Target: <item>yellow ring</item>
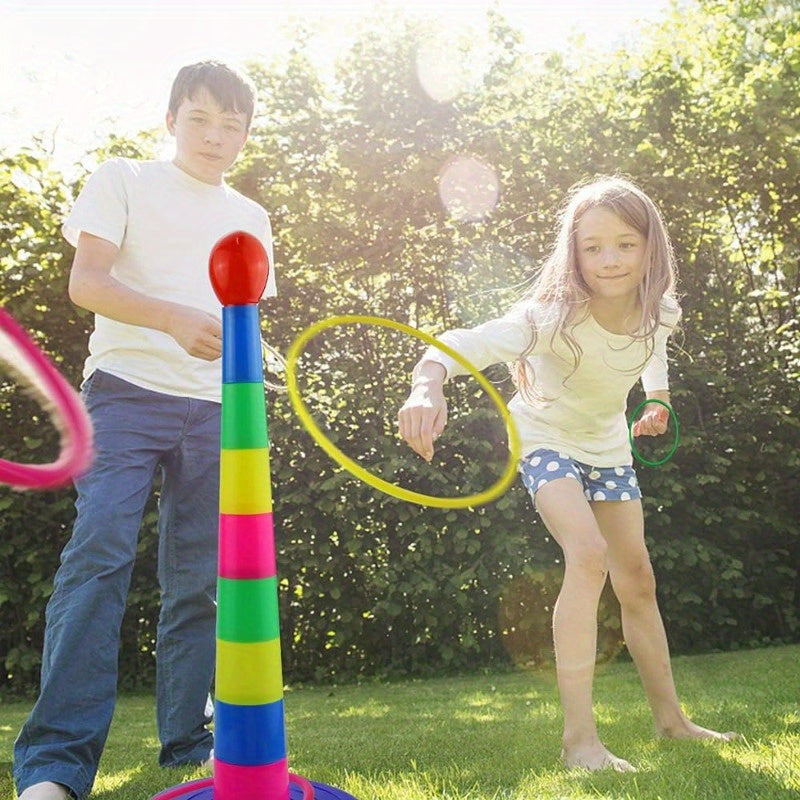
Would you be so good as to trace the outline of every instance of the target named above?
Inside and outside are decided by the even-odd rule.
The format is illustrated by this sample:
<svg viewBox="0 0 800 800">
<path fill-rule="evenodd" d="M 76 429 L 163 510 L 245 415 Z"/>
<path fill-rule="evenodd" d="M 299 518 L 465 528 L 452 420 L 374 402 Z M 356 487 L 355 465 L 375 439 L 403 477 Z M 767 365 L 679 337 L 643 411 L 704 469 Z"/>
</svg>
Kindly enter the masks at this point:
<svg viewBox="0 0 800 800">
<path fill-rule="evenodd" d="M 288 351 L 286 361 L 286 378 L 289 398 L 302 423 L 319 446 L 339 465 L 370 486 L 398 499 L 422 505 L 444 508 L 464 508 L 485 504 L 499 497 L 513 482 L 517 469 L 521 447 L 518 431 L 502 398 L 484 375 L 466 359 L 454 350 L 430 335 L 404 324 L 380 317 L 355 315 L 342 315 L 325 319 L 310 326 L 297 337 Z M 509 460 L 504 472 L 498 481 L 485 491 L 466 496 L 444 497 L 425 494 L 405 489 L 375 476 L 343 453 L 327 438 L 313 420 L 300 395 L 297 384 L 296 368 L 298 360 L 306 344 L 322 331 L 344 324 L 370 324 L 394 329 L 410 335 L 439 349 L 452 358 L 474 376 L 493 401 L 505 423 L 509 438 Z"/>
</svg>

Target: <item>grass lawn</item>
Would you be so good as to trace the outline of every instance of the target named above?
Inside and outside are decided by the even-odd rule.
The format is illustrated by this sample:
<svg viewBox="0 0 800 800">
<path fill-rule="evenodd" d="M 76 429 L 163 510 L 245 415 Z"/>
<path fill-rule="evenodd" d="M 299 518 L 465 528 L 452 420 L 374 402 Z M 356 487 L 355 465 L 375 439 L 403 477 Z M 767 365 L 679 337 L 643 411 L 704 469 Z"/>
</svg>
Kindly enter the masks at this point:
<svg viewBox="0 0 800 800">
<path fill-rule="evenodd" d="M 688 714 L 703 725 L 742 732 L 742 738 L 731 743 L 654 740 L 650 715 L 633 664 L 621 662 L 599 669 L 594 697 L 602 737 L 611 750 L 639 767 L 635 774 L 568 772 L 558 762 L 561 717 L 553 674 L 547 670 L 388 683 L 286 690 L 286 720 L 291 769 L 311 779 L 343 788 L 360 800 L 581 800 L 588 798 L 667 800 L 776 800 L 800 797 L 800 645 L 744 652 L 675 658 L 673 664 L 680 695 Z M 155 764 L 158 751 L 151 696 L 121 697 L 92 798 L 108 800 L 145 800 L 159 790 L 203 775 L 197 770 L 160 770 Z M 1 703 L 0 708 L 0 800 L 15 798 L 9 774 L 13 739 L 28 710 L 29 703 Z"/>
</svg>

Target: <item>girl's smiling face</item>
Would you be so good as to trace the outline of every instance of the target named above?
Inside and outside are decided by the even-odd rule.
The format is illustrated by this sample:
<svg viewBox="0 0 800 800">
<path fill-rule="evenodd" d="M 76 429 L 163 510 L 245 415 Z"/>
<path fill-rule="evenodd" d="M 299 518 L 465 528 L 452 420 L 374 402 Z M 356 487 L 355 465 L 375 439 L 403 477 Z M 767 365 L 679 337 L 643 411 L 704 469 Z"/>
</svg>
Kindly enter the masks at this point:
<svg viewBox="0 0 800 800">
<path fill-rule="evenodd" d="M 577 223 L 575 234 L 575 245 L 580 273 L 594 298 L 618 301 L 635 301 L 638 296 L 638 290 L 644 274 L 644 260 L 647 242 L 644 235 L 606 207 L 596 206 L 586 211 Z"/>
</svg>

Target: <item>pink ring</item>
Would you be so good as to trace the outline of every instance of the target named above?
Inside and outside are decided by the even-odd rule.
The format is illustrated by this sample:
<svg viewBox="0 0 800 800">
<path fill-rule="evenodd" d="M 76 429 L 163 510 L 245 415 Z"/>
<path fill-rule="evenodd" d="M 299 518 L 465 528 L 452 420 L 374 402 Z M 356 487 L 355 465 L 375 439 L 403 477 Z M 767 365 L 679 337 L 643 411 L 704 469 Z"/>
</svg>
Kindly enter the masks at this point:
<svg viewBox="0 0 800 800">
<path fill-rule="evenodd" d="M 305 778 L 290 772 L 289 774 L 290 782 L 293 783 L 301 788 L 303 792 L 302 800 L 314 800 L 315 792 L 312 783 Z"/>
<path fill-rule="evenodd" d="M 92 428 L 90 420 L 79 396 L 24 331 L 7 312 L 0 308 L 0 330 L 4 331 L 23 354 L 25 365 L 41 384 L 47 401 L 53 402 L 53 410 L 47 408 L 61 433 L 61 451 L 57 460 L 46 465 L 26 464 L 0 459 L 0 483 L 9 485 L 15 488 L 54 488 L 65 485 L 74 477 L 86 471 L 92 460 Z"/>
</svg>

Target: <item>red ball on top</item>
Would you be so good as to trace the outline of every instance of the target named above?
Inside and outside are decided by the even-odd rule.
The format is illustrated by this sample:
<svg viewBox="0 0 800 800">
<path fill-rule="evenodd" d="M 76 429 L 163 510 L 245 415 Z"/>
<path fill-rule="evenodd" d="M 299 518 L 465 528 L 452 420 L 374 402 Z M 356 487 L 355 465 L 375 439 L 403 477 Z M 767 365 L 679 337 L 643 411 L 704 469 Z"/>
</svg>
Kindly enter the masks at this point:
<svg viewBox="0 0 800 800">
<path fill-rule="evenodd" d="M 258 238 L 246 232 L 236 231 L 221 238 L 212 249 L 209 260 L 209 273 L 212 287 L 223 306 L 255 304 L 260 300 L 267 282 L 269 271 L 269 263 L 267 253 Z"/>
</svg>

